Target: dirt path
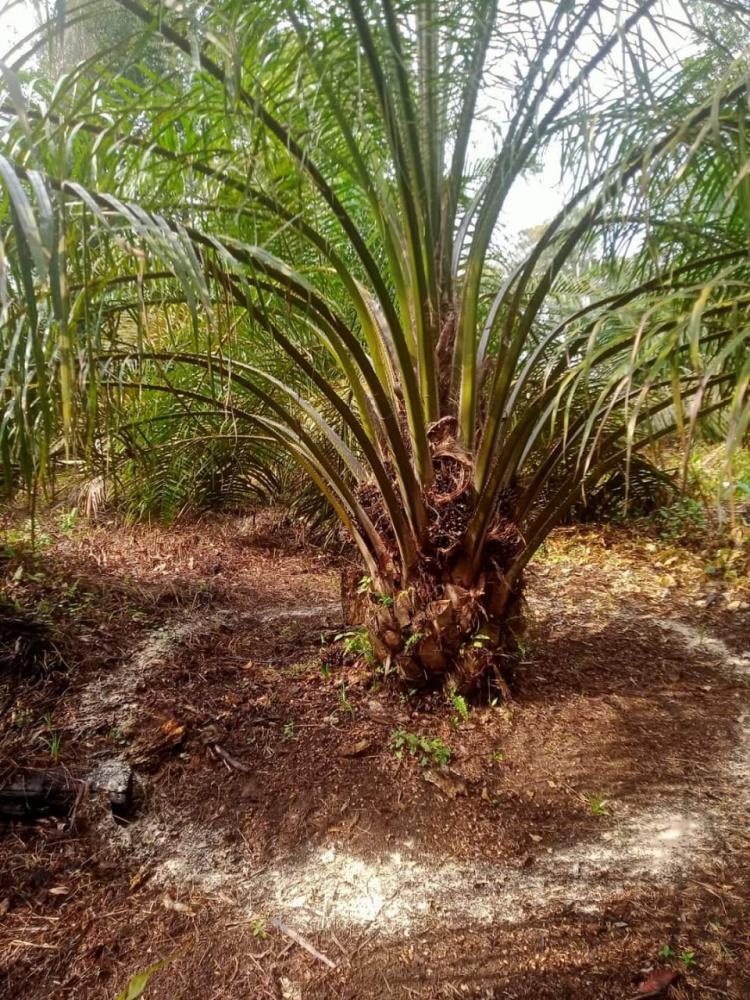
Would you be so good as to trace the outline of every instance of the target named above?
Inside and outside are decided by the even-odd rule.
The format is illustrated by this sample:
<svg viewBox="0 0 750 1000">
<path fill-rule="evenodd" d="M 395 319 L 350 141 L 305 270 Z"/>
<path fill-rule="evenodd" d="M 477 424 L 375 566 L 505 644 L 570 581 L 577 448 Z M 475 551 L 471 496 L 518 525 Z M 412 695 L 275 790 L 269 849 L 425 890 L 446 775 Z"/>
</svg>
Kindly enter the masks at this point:
<svg viewBox="0 0 750 1000">
<path fill-rule="evenodd" d="M 124 827 L 92 807 L 70 832 L 51 825 L 7 834 L 0 842 L 5 872 L 0 894 L 9 900 L 0 935 L 0 977 L 11 997 L 47 997 L 52 982 L 72 997 L 114 997 L 132 973 L 170 954 L 178 957 L 153 983 L 159 997 L 490 997 L 628 997 L 651 968 L 672 967 L 683 975 L 675 996 L 750 996 L 750 949 L 747 935 L 750 786 L 750 633 L 743 593 L 717 593 L 694 556 L 588 532 L 558 537 L 529 581 L 530 625 L 512 705 L 473 708 L 464 720 L 439 697 L 418 702 L 370 680 L 360 668 L 320 665 L 320 639 L 339 629 L 336 573 L 313 553 L 284 551 L 230 520 L 190 545 L 182 529 L 158 535 L 158 562 L 143 566 L 155 538 L 68 541 L 59 547 L 60 560 L 104 552 L 111 580 L 137 580 L 127 599 L 137 627 L 103 668 L 93 657 L 72 672 L 54 702 L 54 720 L 64 734 L 63 759 L 74 772 L 113 754 L 136 759 L 146 795 L 141 814 Z M 395 755 L 390 743 L 395 728 L 441 740 L 452 751 L 449 781 L 434 783 L 434 769 Z M 274 928 L 279 919 L 336 964 L 332 970 Z M 174 599 L 148 609 L 166 562 Z M 167 719 L 185 734 L 173 747 L 150 738 Z M 6 730 L 0 748 L 18 747 L 18 726 Z M 44 687 L 27 697 L 29 710 L 43 707 Z"/>
</svg>

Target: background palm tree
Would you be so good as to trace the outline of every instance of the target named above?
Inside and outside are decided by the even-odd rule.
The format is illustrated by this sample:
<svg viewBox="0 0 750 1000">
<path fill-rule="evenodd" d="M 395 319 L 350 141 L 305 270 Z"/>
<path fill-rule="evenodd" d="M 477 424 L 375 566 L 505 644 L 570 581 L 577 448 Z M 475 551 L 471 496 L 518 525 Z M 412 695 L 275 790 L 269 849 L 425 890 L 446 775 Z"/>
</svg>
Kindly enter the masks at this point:
<svg viewBox="0 0 750 1000">
<path fill-rule="evenodd" d="M 167 426 L 187 425 L 198 438 L 241 438 L 259 470 L 276 450 L 287 451 L 316 483 L 358 546 L 362 561 L 359 609 L 377 660 L 413 683 L 450 679 L 467 690 L 494 669 L 518 608 L 524 568 L 546 536 L 584 490 L 637 450 L 677 429 L 686 443 L 702 414 L 723 411 L 730 447 L 742 439 L 750 418 L 748 340 L 748 97 L 744 66 L 727 58 L 708 89 L 697 58 L 685 66 L 671 58 L 676 26 L 654 0 L 531 2 L 461 4 L 447 0 L 246 3 L 230 0 L 178 10 L 117 0 L 140 30 L 101 49 L 52 87 L 26 73 L 29 53 L 20 46 L 4 71 L 6 119 L 0 173 L 6 192 L 3 228 L 3 458 L 33 478 L 57 446 L 78 454 L 102 439 L 108 455 L 146 393 L 169 400 L 169 412 L 146 416 Z M 502 213 L 517 179 L 543 159 L 551 144 L 560 151 L 570 189 L 566 204 L 511 267 L 497 241 Z M 138 61 L 157 37 L 165 48 L 158 74 Z M 576 261 L 599 274 L 582 297 L 575 287 Z M 721 12 L 744 30 L 742 8 L 726 1 Z"/>
</svg>

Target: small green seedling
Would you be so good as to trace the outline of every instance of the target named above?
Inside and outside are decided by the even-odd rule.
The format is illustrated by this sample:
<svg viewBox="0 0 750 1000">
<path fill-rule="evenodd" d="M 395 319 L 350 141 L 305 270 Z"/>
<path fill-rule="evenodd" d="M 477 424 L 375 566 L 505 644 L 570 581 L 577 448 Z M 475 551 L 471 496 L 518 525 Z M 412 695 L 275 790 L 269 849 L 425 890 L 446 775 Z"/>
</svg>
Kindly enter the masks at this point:
<svg viewBox="0 0 750 1000">
<path fill-rule="evenodd" d="M 77 507 L 72 507 L 74 508 L 60 514 L 58 520 L 59 529 L 66 534 L 72 532 L 77 525 L 79 518 L 79 511 Z"/>
<path fill-rule="evenodd" d="M 285 740 L 291 741 L 296 739 L 295 727 L 293 722 L 289 721 L 284 725 L 283 730 L 283 736 Z"/>
<path fill-rule="evenodd" d="M 340 711 L 349 714 L 353 716 L 355 714 L 355 710 L 354 706 L 347 696 L 345 684 L 342 684 L 339 694 Z"/>
<path fill-rule="evenodd" d="M 51 732 L 48 737 L 43 737 L 43 742 L 47 747 L 50 758 L 56 762 L 59 760 L 61 752 L 62 740 L 61 734 L 57 732 Z"/>
<path fill-rule="evenodd" d="M 408 637 L 404 645 L 404 649 L 405 653 L 410 653 L 424 637 L 424 633 L 417 631 Z"/>
<path fill-rule="evenodd" d="M 322 662 L 320 665 L 320 672 L 322 676 L 326 680 L 330 678 L 331 674 L 331 668 L 330 664 L 326 662 Z"/>
<path fill-rule="evenodd" d="M 118 994 L 116 1000 L 139 1000 L 145 992 L 148 986 L 150 978 L 158 971 L 168 964 L 175 960 L 179 956 L 171 956 L 156 962 L 143 971 L 134 975 L 130 980 L 124 990 Z"/>
<path fill-rule="evenodd" d="M 405 751 L 412 756 L 418 758 L 421 766 L 425 767 L 429 765 L 438 766 L 444 766 L 448 764 L 451 758 L 451 749 L 438 738 L 430 738 L 398 729 L 392 734 L 391 747 L 397 759 L 402 759 Z"/>
<path fill-rule="evenodd" d="M 465 697 L 453 691 L 450 695 L 450 701 L 453 707 L 456 711 L 461 721 L 467 721 L 469 717 L 469 707 Z"/>
<path fill-rule="evenodd" d="M 689 969 L 698 963 L 695 954 L 692 950 L 686 950 L 680 953 L 679 959 L 684 965 L 686 969 Z"/>
<path fill-rule="evenodd" d="M 418 693 L 418 689 L 413 688 L 409 688 L 406 692 L 400 692 L 399 699 L 401 704 L 405 705 L 409 703 L 412 698 Z"/>
<path fill-rule="evenodd" d="M 23 547 L 30 544 L 32 549 L 42 549 L 52 545 L 53 539 L 47 533 L 38 531 L 33 519 L 27 519 L 22 526 L 8 529 L 4 533 L 5 544 L 3 547 L 7 550 L 13 551 L 19 546 Z"/>
<path fill-rule="evenodd" d="M 496 763 L 502 763 L 505 758 L 504 753 L 500 751 L 496 751 L 491 753 L 490 758 L 491 762 Z"/>
<path fill-rule="evenodd" d="M 607 799 L 600 795 L 590 795 L 588 801 L 592 815 L 600 817 L 609 815 L 609 803 Z"/>
<path fill-rule="evenodd" d="M 387 607 L 393 606 L 394 602 L 393 597 L 373 590 L 373 580 L 371 576 L 366 575 L 359 580 L 356 590 L 358 594 L 372 593 L 373 595 L 380 604 Z"/>
<path fill-rule="evenodd" d="M 375 661 L 373 649 L 366 628 L 354 631 L 348 631 L 340 633 L 335 636 L 335 641 L 344 641 L 344 653 L 359 656 L 365 659 L 368 664 L 372 665 Z"/>
<path fill-rule="evenodd" d="M 660 949 L 658 953 L 659 957 L 666 960 L 672 958 L 675 953 L 673 948 L 669 945 L 665 943 Z"/>
<path fill-rule="evenodd" d="M 250 930 L 253 936 L 261 940 L 265 940 L 269 936 L 265 920 L 261 917 L 253 917 L 250 922 Z"/>
<path fill-rule="evenodd" d="M 484 648 L 486 643 L 490 642 L 490 637 L 484 634 L 480 633 L 476 633 L 470 640 L 470 644 L 472 648 Z"/>
</svg>

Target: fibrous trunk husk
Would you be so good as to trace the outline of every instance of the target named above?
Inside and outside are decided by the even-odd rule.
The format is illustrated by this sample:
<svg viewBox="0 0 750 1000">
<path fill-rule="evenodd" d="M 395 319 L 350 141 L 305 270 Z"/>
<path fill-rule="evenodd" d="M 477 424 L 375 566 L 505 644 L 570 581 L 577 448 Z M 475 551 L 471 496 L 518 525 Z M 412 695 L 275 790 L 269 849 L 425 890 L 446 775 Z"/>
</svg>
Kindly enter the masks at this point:
<svg viewBox="0 0 750 1000">
<path fill-rule="evenodd" d="M 455 440 L 455 417 L 443 417 L 428 430 L 434 478 L 423 496 L 428 517 L 425 537 L 421 539 L 419 563 L 400 576 L 389 571 L 398 564 L 398 555 L 380 493 L 374 481 L 361 485 L 358 498 L 392 556 L 380 579 L 372 581 L 351 569 L 342 579 L 342 601 L 346 621 L 366 628 L 375 660 L 388 669 L 394 668 L 409 686 L 434 686 L 447 679 L 459 691 L 471 691 L 487 673 L 501 677 L 501 665 L 520 626 L 521 584 L 518 580 L 510 587 L 505 578 L 523 544 L 513 517 L 514 489 L 506 489 L 498 499 L 477 561 L 466 542 L 475 508 L 472 458 Z"/>
<path fill-rule="evenodd" d="M 470 693 L 488 675 L 502 678 L 509 647 L 515 643 L 521 628 L 521 588 L 509 591 L 502 578 L 497 576 L 476 588 L 465 588 L 453 583 L 436 584 L 424 579 L 392 595 L 372 590 L 349 601 L 350 621 L 365 628 L 376 660 L 388 670 L 395 670 L 403 681 L 414 688 L 435 687 L 447 681 L 458 693 Z"/>
</svg>

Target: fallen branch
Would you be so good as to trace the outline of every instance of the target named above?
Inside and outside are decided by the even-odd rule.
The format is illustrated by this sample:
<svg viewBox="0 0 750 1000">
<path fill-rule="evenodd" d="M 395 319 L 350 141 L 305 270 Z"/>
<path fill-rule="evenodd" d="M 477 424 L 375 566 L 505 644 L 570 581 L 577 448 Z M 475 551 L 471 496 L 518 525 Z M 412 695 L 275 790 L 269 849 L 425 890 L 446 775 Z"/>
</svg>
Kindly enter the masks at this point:
<svg viewBox="0 0 750 1000">
<path fill-rule="evenodd" d="M 227 764 L 227 766 L 231 769 L 245 773 L 250 773 L 252 769 L 247 765 L 233 756 L 217 743 L 211 745 L 212 751 Z"/>
<path fill-rule="evenodd" d="M 290 928 L 279 919 L 274 918 L 271 922 L 271 924 L 319 961 L 334 970 L 337 967 L 335 962 L 319 951 L 307 940 L 297 932 Z"/>
</svg>

